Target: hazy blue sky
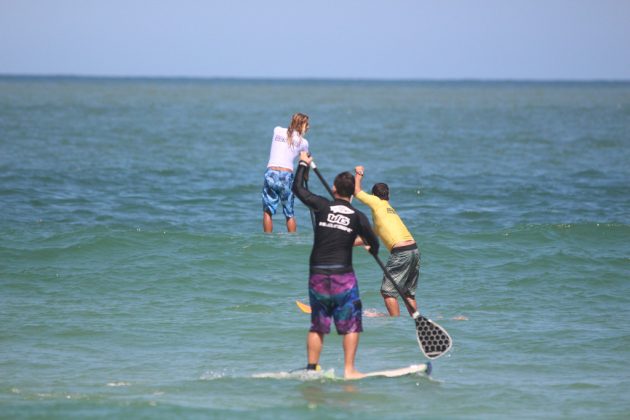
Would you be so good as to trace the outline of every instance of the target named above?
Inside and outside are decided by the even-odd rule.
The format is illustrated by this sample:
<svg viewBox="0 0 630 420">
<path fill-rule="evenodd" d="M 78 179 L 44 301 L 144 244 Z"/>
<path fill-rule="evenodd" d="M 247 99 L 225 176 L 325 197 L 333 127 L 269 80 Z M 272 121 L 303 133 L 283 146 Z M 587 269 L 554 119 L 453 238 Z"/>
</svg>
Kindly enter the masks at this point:
<svg viewBox="0 0 630 420">
<path fill-rule="evenodd" d="M 83 75 L 243 77 L 340 78 L 416 78 L 447 79 L 458 78 L 503 79 L 630 79 L 630 0 L 416 0 L 317 0 L 313 1 L 261 0 L 0 0 L 0 74 L 60 74 Z"/>
</svg>

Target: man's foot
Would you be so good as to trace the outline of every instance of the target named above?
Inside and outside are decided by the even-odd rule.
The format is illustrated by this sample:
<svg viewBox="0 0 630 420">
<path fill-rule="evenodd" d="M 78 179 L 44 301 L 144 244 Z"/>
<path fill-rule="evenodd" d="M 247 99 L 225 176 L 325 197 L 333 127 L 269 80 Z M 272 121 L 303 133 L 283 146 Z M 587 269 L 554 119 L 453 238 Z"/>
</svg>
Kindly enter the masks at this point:
<svg viewBox="0 0 630 420">
<path fill-rule="evenodd" d="M 344 378 L 347 379 L 351 380 L 356 379 L 360 379 L 366 376 L 364 375 L 366 374 L 361 373 L 356 370 L 348 370 L 344 372 Z"/>
<path fill-rule="evenodd" d="M 321 366 L 318 364 L 307 364 L 305 370 L 310 371 L 321 371 Z"/>
</svg>

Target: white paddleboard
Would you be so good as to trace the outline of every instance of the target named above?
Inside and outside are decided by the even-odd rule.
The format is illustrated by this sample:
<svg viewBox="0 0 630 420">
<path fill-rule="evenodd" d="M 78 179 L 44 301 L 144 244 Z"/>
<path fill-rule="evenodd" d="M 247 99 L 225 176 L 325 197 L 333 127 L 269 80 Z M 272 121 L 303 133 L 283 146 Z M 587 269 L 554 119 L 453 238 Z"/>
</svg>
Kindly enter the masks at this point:
<svg viewBox="0 0 630 420">
<path fill-rule="evenodd" d="M 366 372 L 365 377 L 386 377 L 390 378 L 403 376 L 413 374 L 422 373 L 428 375 L 431 373 L 432 367 L 430 362 L 424 363 L 415 365 L 411 365 L 407 367 L 396 369 L 378 371 L 367 373 Z"/>
<path fill-rule="evenodd" d="M 345 378 L 335 376 L 334 369 L 322 370 L 310 370 L 300 369 L 295 371 L 285 372 L 273 372 L 261 373 L 252 375 L 253 378 L 276 379 L 283 379 L 302 380 L 302 381 L 327 379 L 332 380 L 345 380 Z M 429 362 L 396 369 L 386 370 L 365 373 L 363 378 L 374 377 L 383 377 L 392 378 L 415 374 L 421 374 L 430 375 L 432 368 L 431 363 Z"/>
</svg>

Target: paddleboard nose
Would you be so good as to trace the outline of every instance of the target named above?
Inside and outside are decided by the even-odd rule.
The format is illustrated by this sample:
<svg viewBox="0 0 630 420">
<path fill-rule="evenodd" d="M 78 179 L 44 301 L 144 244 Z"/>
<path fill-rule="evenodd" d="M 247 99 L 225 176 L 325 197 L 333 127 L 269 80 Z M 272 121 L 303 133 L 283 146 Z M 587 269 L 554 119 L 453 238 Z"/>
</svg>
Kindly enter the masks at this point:
<svg viewBox="0 0 630 420">
<path fill-rule="evenodd" d="M 426 364 L 426 375 L 429 376 L 431 375 L 432 371 L 432 364 L 429 360 Z"/>
</svg>

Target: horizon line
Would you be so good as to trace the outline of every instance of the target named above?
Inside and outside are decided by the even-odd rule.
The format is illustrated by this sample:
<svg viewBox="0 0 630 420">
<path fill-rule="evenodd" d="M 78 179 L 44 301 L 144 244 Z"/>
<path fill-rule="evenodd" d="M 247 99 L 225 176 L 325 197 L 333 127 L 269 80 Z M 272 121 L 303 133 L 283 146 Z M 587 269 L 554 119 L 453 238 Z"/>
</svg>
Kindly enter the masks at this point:
<svg viewBox="0 0 630 420">
<path fill-rule="evenodd" d="M 366 77 L 291 77 L 269 76 L 211 76 L 151 75 L 103 75 L 60 73 L 0 73 L 0 78 L 29 79 L 91 79 L 136 80 L 180 80 L 203 81 L 292 81 L 297 82 L 302 81 L 325 82 L 392 82 L 396 83 L 405 82 L 429 82 L 438 83 L 443 82 L 466 83 L 573 83 L 630 83 L 630 78 L 550 78 L 478 78 L 472 77 L 450 78 L 434 78 L 430 77 L 418 78 L 388 78 Z"/>
</svg>

